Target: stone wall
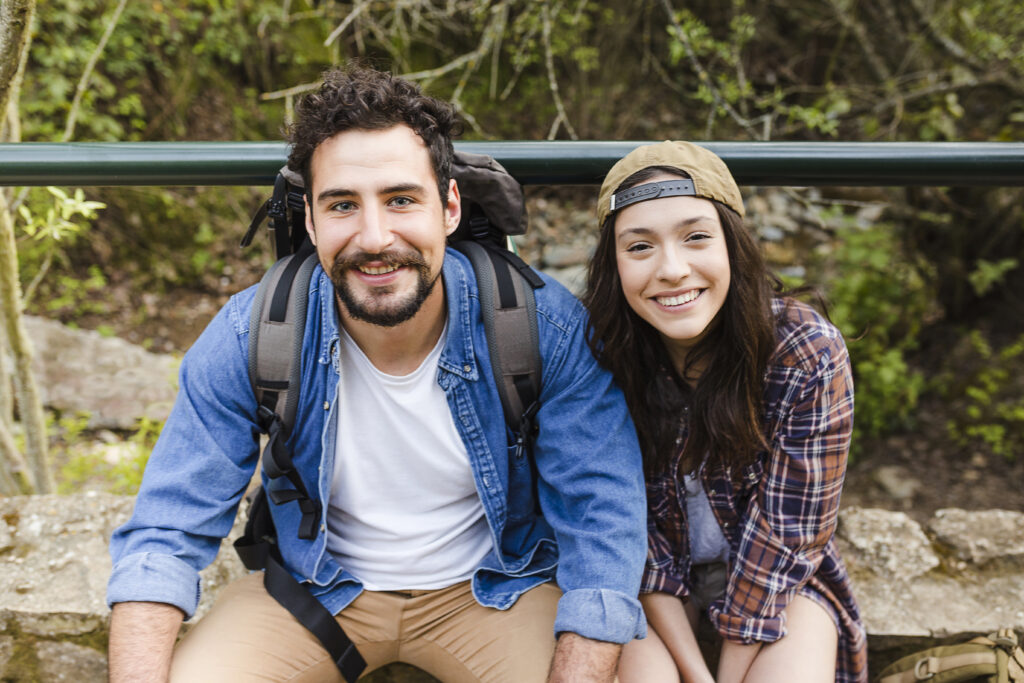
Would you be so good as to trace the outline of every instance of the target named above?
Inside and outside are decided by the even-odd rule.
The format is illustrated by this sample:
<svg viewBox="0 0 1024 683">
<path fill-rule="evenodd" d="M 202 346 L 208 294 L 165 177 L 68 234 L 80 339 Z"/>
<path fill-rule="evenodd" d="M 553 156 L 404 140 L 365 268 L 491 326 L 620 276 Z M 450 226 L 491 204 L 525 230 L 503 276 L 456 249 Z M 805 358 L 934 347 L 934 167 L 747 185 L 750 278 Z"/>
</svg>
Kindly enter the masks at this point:
<svg viewBox="0 0 1024 683">
<path fill-rule="evenodd" d="M 1024 514 L 999 510 L 972 512 L 954 509 L 940 511 L 923 527 L 901 512 L 852 508 L 842 511 L 837 536 L 850 571 L 869 634 L 871 667 L 873 672 L 908 651 L 1009 627 L 1024 633 Z M 112 530 L 130 516 L 133 498 L 88 492 L 69 496 L 37 496 L 0 499 L 0 681 L 105 681 L 106 670 L 105 652 L 109 614 L 103 599 L 111 565 L 106 545 Z M 220 588 L 245 573 L 226 539 L 216 562 L 203 572 L 203 593 L 198 615 L 205 613 Z M 377 683 L 432 681 L 407 667 L 391 667 L 370 678 Z"/>
</svg>

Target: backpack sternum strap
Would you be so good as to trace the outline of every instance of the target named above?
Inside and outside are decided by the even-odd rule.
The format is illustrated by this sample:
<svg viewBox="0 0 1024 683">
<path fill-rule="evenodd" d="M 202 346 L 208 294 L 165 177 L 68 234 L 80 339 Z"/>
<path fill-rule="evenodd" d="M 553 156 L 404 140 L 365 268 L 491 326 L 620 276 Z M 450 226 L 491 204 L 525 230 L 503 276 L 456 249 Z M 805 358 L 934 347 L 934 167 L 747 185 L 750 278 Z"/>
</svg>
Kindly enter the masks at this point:
<svg viewBox="0 0 1024 683">
<path fill-rule="evenodd" d="M 310 497 L 299 473 L 295 467 L 292 456 L 285 443 L 285 430 L 279 417 L 275 414 L 270 422 L 269 438 L 262 457 L 263 469 L 270 481 L 267 487 L 268 496 L 275 506 L 296 500 L 302 513 L 298 534 L 301 539 L 312 539 L 316 537 L 321 510 L 321 505 Z M 280 485 L 285 479 L 293 488 L 285 488 Z"/>
</svg>

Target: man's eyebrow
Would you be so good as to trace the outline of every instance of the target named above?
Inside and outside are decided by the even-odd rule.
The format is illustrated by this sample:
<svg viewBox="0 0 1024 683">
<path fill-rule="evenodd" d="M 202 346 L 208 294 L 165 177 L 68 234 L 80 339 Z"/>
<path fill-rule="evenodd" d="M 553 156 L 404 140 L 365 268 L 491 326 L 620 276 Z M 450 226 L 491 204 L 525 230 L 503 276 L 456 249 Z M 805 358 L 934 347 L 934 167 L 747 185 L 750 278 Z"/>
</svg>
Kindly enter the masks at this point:
<svg viewBox="0 0 1024 683">
<path fill-rule="evenodd" d="M 406 192 L 423 192 L 425 188 L 421 185 L 416 183 L 400 183 L 379 189 L 377 194 L 384 195 L 388 195 Z M 317 202 L 332 199 L 357 196 L 358 193 L 354 190 L 342 187 L 325 189 L 317 195 Z"/>
</svg>

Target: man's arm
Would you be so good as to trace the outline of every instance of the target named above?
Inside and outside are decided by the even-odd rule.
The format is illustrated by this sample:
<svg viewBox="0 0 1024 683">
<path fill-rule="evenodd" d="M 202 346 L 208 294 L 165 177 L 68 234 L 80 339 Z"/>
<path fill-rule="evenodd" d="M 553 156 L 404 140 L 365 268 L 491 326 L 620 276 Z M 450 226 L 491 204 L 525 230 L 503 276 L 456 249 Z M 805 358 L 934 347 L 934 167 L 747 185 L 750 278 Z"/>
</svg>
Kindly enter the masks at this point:
<svg viewBox="0 0 1024 683">
<path fill-rule="evenodd" d="M 559 635 L 547 683 L 612 683 L 616 676 L 622 645 L 590 639 L 571 632 L 565 632 Z"/>
<path fill-rule="evenodd" d="M 168 680 L 173 647 L 184 616 L 181 610 L 171 605 L 151 602 L 125 602 L 115 604 L 112 611 L 108 651 L 109 679 L 111 683 L 126 683 L 130 681 L 146 681 L 160 683 Z"/>
</svg>

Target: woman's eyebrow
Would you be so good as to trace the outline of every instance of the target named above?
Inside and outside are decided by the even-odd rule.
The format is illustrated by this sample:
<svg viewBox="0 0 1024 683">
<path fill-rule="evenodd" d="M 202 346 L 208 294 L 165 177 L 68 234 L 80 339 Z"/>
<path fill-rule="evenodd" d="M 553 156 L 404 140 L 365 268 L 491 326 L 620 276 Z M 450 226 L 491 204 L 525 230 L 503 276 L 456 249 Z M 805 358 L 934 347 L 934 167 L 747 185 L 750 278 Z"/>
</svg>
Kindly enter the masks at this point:
<svg viewBox="0 0 1024 683">
<path fill-rule="evenodd" d="M 681 220 L 672 226 L 673 229 L 685 228 L 703 222 L 713 222 L 712 218 L 708 216 L 692 216 Z M 624 229 L 619 235 L 619 238 L 631 235 L 637 235 L 644 236 L 652 234 L 656 231 L 652 228 L 643 226 L 637 226 Z"/>
</svg>

